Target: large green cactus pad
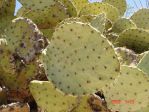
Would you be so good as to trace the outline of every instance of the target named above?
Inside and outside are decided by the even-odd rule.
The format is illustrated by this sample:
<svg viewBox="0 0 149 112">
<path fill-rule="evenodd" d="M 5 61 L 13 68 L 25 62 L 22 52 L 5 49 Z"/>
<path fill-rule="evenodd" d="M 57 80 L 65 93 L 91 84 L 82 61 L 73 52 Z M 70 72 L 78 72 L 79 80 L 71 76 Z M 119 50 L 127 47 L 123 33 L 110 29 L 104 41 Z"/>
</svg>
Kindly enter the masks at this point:
<svg viewBox="0 0 149 112">
<path fill-rule="evenodd" d="M 135 13 L 133 14 L 135 15 L 132 15 L 131 19 L 136 23 L 137 27 L 142 28 L 149 30 L 149 21 L 148 23 L 149 19 L 149 9 L 141 9 Z"/>
<path fill-rule="evenodd" d="M 141 69 L 143 71 L 149 75 L 149 52 L 147 53 L 146 53 L 140 61 L 137 67 Z"/>
<path fill-rule="evenodd" d="M 81 10 L 80 15 L 87 15 L 91 14 L 96 15 L 103 13 L 105 13 L 108 19 L 110 19 L 112 21 L 116 21 L 119 17 L 119 13 L 117 9 L 118 8 L 116 8 L 109 4 L 105 3 L 101 3 L 95 2 L 97 3 L 92 3 L 87 5 Z"/>
<path fill-rule="evenodd" d="M 133 50 L 138 53 L 141 53 L 148 50 L 149 48 L 149 43 L 148 45 L 149 41 L 149 32 L 146 31 L 142 29 L 130 29 L 126 30 L 120 34 L 116 41 L 117 46 L 121 46 L 119 47 L 126 46 L 128 48 Z"/>
<path fill-rule="evenodd" d="M 5 34 L 2 36 L 6 38 L 8 45 L 9 50 L 14 53 L 16 53 L 26 61 L 28 62 L 29 61 L 35 58 L 37 54 L 41 53 L 41 52 L 45 46 L 45 40 L 42 34 L 38 29 L 36 25 L 30 20 L 29 19 L 20 17 L 14 20 L 13 21 L 7 28 L 6 27 Z"/>
<path fill-rule="evenodd" d="M 115 53 L 113 47 L 102 34 L 94 29 L 94 28 L 87 24 L 79 22 L 75 22 L 71 23 L 66 23 L 57 28 L 52 37 L 51 42 L 48 48 L 46 53 L 47 53 L 44 58 L 44 61 L 49 80 L 50 80 L 59 88 L 64 92 L 66 93 L 77 94 L 85 94 L 95 92 L 108 83 L 112 82 L 118 74 L 119 72 L 119 62 Z"/>
<path fill-rule="evenodd" d="M 41 9 L 37 9 L 32 11 L 32 10 L 25 8 L 21 8 L 18 13 L 17 16 L 21 16 L 26 17 L 32 19 L 33 23 L 34 21 L 40 29 L 47 29 L 55 27 L 57 24 L 66 18 L 67 18 L 70 16 L 66 13 L 68 13 L 66 8 L 62 3 L 58 2 L 57 1 L 54 5 L 46 7 L 42 7 Z"/>
<path fill-rule="evenodd" d="M 121 18 L 119 19 L 113 24 L 112 31 L 116 33 L 120 33 L 125 30 L 131 28 L 136 28 L 136 25 L 135 24 L 132 20 L 124 18 Z"/>
<path fill-rule="evenodd" d="M 66 95 L 60 91 L 55 89 L 55 88 L 52 83 L 48 82 L 32 81 L 30 85 L 30 90 L 39 107 L 40 107 L 47 112 L 65 112 L 69 111 L 74 108 L 77 102 L 76 97 L 68 95 Z"/>
<path fill-rule="evenodd" d="M 122 15 L 123 16 L 127 8 L 127 5 L 126 0 L 104 0 L 102 1 L 110 4 L 117 8 L 119 11 L 121 16 Z"/>
<path fill-rule="evenodd" d="M 109 105 L 108 105 L 113 111 L 128 112 L 135 112 L 135 111 L 147 106 L 149 103 L 149 77 L 141 71 L 139 69 L 131 67 L 126 66 L 122 66 L 121 69 L 121 73 L 119 77 L 115 80 L 115 82 L 104 89 L 104 94 L 106 98 L 106 100 Z"/>
</svg>

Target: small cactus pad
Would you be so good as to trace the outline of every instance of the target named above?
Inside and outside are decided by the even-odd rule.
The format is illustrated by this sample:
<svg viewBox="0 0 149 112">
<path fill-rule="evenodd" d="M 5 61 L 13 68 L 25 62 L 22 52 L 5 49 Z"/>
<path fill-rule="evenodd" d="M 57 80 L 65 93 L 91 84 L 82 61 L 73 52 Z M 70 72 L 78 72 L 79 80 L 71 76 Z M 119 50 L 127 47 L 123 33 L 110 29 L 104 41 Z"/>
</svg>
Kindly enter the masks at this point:
<svg viewBox="0 0 149 112">
<path fill-rule="evenodd" d="M 137 53 L 141 53 L 148 50 L 149 48 L 149 32 L 146 31 L 142 29 L 129 29 L 127 30 L 126 30 L 120 34 L 116 41 L 117 46 L 124 47 L 122 46 L 126 46 L 128 48 L 133 50 Z"/>
<path fill-rule="evenodd" d="M 114 111 L 125 112 L 135 112 L 140 109 L 147 106 L 149 103 L 149 79 L 148 75 L 145 74 L 140 70 L 136 68 L 126 66 L 122 66 L 121 68 L 121 72 L 120 76 L 116 79 L 114 83 L 108 86 L 103 89 L 105 97 L 109 107 L 110 108 Z"/>
<path fill-rule="evenodd" d="M 110 19 L 112 21 L 116 21 L 119 17 L 119 13 L 117 9 L 118 8 L 116 8 L 109 4 L 105 3 L 101 3 L 95 2 L 97 3 L 92 3 L 87 5 L 81 10 L 80 15 L 87 15 L 91 14 L 96 15 L 103 13 L 105 13 L 108 19 Z"/>
<path fill-rule="evenodd" d="M 33 22 L 37 24 L 37 26 L 41 29 L 47 29 L 55 27 L 57 24 L 66 18 L 67 18 L 70 16 L 66 13 L 68 13 L 66 7 L 60 2 L 56 2 L 54 5 L 46 7 L 42 7 L 41 9 L 33 10 L 33 11 L 29 9 L 25 8 L 27 9 L 22 8 L 19 10 L 21 11 L 19 11 L 17 16 L 21 16 L 26 17 L 32 19 Z"/>
<path fill-rule="evenodd" d="M 149 75 L 149 52 L 147 53 L 146 53 L 140 61 L 137 67 L 141 69 L 143 71 Z"/>
<path fill-rule="evenodd" d="M 101 14 L 96 17 L 94 18 L 93 19 L 91 22 L 91 25 L 95 28 L 102 33 L 104 32 L 105 28 L 106 19 L 105 14 Z"/>
<path fill-rule="evenodd" d="M 38 29 L 36 25 L 30 20 L 29 19 L 20 17 L 14 20 L 13 21 L 7 28 L 5 31 L 5 35 L 4 36 L 6 39 L 8 44 L 8 48 L 14 53 L 14 52 L 16 53 L 26 61 L 28 62 L 29 61 L 35 58 L 37 54 L 41 53 L 41 52 L 45 46 L 45 40 L 42 34 Z"/>
<path fill-rule="evenodd" d="M 116 48 L 115 49 L 115 50 L 117 53 L 119 59 L 121 63 L 121 64 L 128 65 L 136 65 L 138 62 L 139 61 L 137 53 L 136 55 L 135 52 L 131 50 L 124 47 L 118 47 Z"/>
<path fill-rule="evenodd" d="M 88 24 L 79 22 L 75 22 L 71 23 L 66 23 L 57 28 L 52 37 L 50 45 L 48 46 L 46 54 L 44 60 L 44 65 L 45 65 L 49 80 L 51 80 L 56 86 L 56 87 L 60 89 L 65 93 L 75 94 L 79 95 L 86 94 L 94 92 L 98 90 L 106 84 L 112 82 L 119 73 L 119 62 L 116 55 L 112 45 L 108 42 L 106 38 L 99 32 Z"/>
<path fill-rule="evenodd" d="M 110 4 L 117 8 L 119 11 L 121 16 L 122 15 L 123 16 L 127 8 L 127 5 L 126 0 L 104 0 L 102 1 Z"/>
<path fill-rule="evenodd" d="M 149 21 L 148 23 L 149 19 L 149 9 L 141 9 L 135 13 L 133 14 L 135 15 L 132 15 L 131 19 L 134 21 L 138 28 L 143 28 L 149 30 Z"/>
<path fill-rule="evenodd" d="M 75 107 L 75 106 L 77 102 L 76 97 L 70 95 L 66 95 L 64 94 L 60 91 L 55 88 L 52 84 L 53 83 L 51 83 L 47 81 L 32 81 L 30 84 L 30 90 L 39 107 L 40 107 L 47 112 L 68 112 Z"/>
<path fill-rule="evenodd" d="M 120 33 L 125 30 L 131 28 L 136 28 L 136 25 L 135 24 L 132 20 L 124 18 L 121 18 L 119 19 L 113 24 L 112 31 L 116 33 Z"/>
<path fill-rule="evenodd" d="M 80 10 L 86 5 L 89 3 L 88 0 L 71 0 L 75 7 L 76 7 L 78 13 L 79 15 Z"/>
</svg>

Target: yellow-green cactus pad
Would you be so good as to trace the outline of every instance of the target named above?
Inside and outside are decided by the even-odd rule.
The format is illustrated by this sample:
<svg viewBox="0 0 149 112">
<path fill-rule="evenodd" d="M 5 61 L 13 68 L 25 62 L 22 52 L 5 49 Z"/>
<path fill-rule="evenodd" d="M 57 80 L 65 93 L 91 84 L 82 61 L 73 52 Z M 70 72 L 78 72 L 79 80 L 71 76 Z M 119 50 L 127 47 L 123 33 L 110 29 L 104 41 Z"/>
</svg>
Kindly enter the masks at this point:
<svg viewBox="0 0 149 112">
<path fill-rule="evenodd" d="M 81 10 L 80 15 L 87 15 L 91 14 L 96 15 L 103 13 L 105 13 L 105 14 L 109 20 L 110 18 L 111 21 L 115 21 L 119 18 L 119 14 L 118 9 L 109 4 L 105 3 L 101 3 L 95 2 L 97 3 L 92 3 L 87 5 Z"/>
<path fill-rule="evenodd" d="M 75 17 L 77 16 L 77 10 L 75 6 L 72 2 L 72 0 L 58 0 L 62 2 L 67 9 L 69 15 Z"/>
<path fill-rule="evenodd" d="M 135 13 L 133 14 L 135 15 L 132 15 L 131 19 L 134 21 L 138 28 L 143 28 L 149 30 L 149 21 L 148 23 L 149 19 L 149 9 L 141 9 Z"/>
<path fill-rule="evenodd" d="M 102 1 L 110 4 L 117 8 L 119 11 L 121 16 L 122 15 L 123 16 L 127 8 L 127 5 L 126 0 L 104 0 Z"/>
<path fill-rule="evenodd" d="M 134 66 L 135 65 L 139 62 L 138 55 L 133 51 L 124 47 L 118 47 L 116 48 L 115 49 L 115 50 L 117 53 L 119 59 L 121 63 L 122 64 L 126 65 L 130 65 Z"/>
<path fill-rule="evenodd" d="M 116 33 L 120 33 L 125 30 L 128 29 L 132 28 L 136 28 L 136 26 L 134 22 L 132 20 L 124 18 L 121 18 L 119 19 L 113 24 L 112 31 Z"/>
<path fill-rule="evenodd" d="M 108 107 L 114 111 L 125 112 L 135 112 L 140 109 L 147 106 L 149 103 L 149 79 L 148 75 L 145 74 L 140 70 L 136 68 L 126 66 L 122 66 L 121 68 L 121 72 L 120 76 L 116 79 L 114 83 L 108 86 L 103 89 L 106 100 L 108 104 Z"/>
<path fill-rule="evenodd" d="M 14 53 L 15 52 L 27 62 L 33 59 L 38 55 L 36 54 L 40 54 L 43 49 L 44 47 L 45 49 L 45 40 L 42 34 L 38 29 L 36 25 L 30 20 L 29 19 L 20 17 L 20 18 L 15 19 L 11 24 L 7 27 L 3 36 L 6 38 L 8 44 L 8 48 Z"/>
<path fill-rule="evenodd" d="M 37 105 L 47 112 L 68 112 L 72 110 L 76 105 L 77 104 L 77 100 L 76 97 L 70 95 L 66 95 L 60 91 L 55 88 L 52 83 L 51 83 L 47 81 L 32 81 L 30 84 L 30 90 L 33 96 L 37 103 Z"/>
<path fill-rule="evenodd" d="M 97 16 L 98 17 L 92 18 L 94 19 L 90 22 L 92 26 L 102 33 L 103 33 L 105 29 L 106 19 L 105 14 L 101 14 Z"/>
<path fill-rule="evenodd" d="M 88 0 L 71 0 L 75 7 L 76 7 L 78 13 L 79 15 L 79 13 L 83 7 L 89 3 Z"/>
<path fill-rule="evenodd" d="M 146 53 L 140 61 L 137 67 L 141 69 L 143 71 L 149 75 L 149 52 L 147 53 Z"/>
<path fill-rule="evenodd" d="M 96 17 L 98 16 L 96 15 L 81 15 L 80 18 L 81 19 L 86 22 L 90 22 Z"/>
<path fill-rule="evenodd" d="M 121 47 L 126 46 L 128 48 L 133 50 L 137 53 L 141 53 L 148 50 L 149 48 L 149 32 L 146 31 L 142 29 L 128 29 L 121 33 L 120 34 L 115 43 L 118 44 L 116 45 Z"/>
<path fill-rule="evenodd" d="M 142 108 L 139 110 L 135 112 L 149 112 L 149 105 L 144 108 Z"/>
<path fill-rule="evenodd" d="M 57 28 L 52 37 L 51 42 L 47 49 L 46 55 L 44 57 L 44 62 L 48 76 L 49 80 L 50 80 L 55 84 L 57 88 L 61 89 L 64 93 L 77 94 L 79 95 L 86 94 L 94 92 L 98 90 L 105 85 L 111 82 L 115 79 L 119 73 L 119 62 L 116 55 L 112 45 L 108 41 L 102 34 L 88 24 L 79 22 L 75 22 L 71 23 L 66 23 Z"/>
<path fill-rule="evenodd" d="M 25 9 L 24 8 L 20 9 L 19 14 L 18 12 L 18 16 L 21 16 L 29 18 L 34 22 L 35 22 L 40 29 L 47 29 L 55 27 L 57 24 L 66 18 L 67 18 L 70 16 L 66 13 L 68 13 L 67 10 L 62 3 L 58 2 L 57 1 L 54 5 L 46 7 L 43 7 L 40 9 L 35 10 Z"/>
<path fill-rule="evenodd" d="M 18 0 L 23 6 L 24 7 L 28 9 L 35 10 L 39 10 L 44 8 L 45 7 L 46 8 L 50 6 L 55 5 L 56 1 L 54 0 L 41 0 L 43 1 L 39 0 Z"/>
<path fill-rule="evenodd" d="M 6 16 L 11 16 L 9 15 L 13 16 L 14 14 L 15 8 L 15 4 L 16 0 L 0 0 L 0 21 L 1 19 L 2 18 Z"/>
<path fill-rule="evenodd" d="M 37 81 L 35 80 L 30 83 L 30 90 L 33 96 L 36 101 L 38 106 L 43 110 L 47 112 L 91 112 L 99 110 L 102 112 L 108 112 L 110 111 L 106 111 L 106 106 L 102 103 L 106 102 L 98 96 L 96 95 L 77 96 L 73 96 L 68 94 L 65 94 L 59 90 L 55 88 L 53 84 L 51 82 L 45 81 Z"/>
</svg>

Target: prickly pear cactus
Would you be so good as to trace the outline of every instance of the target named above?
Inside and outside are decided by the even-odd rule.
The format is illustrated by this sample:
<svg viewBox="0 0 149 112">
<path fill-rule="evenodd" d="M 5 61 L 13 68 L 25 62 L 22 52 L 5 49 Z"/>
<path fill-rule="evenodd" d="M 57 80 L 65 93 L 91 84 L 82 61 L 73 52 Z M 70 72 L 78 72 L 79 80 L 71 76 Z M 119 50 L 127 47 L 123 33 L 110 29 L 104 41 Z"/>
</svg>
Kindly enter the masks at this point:
<svg viewBox="0 0 149 112">
<path fill-rule="evenodd" d="M 149 74 L 149 52 L 147 52 L 140 61 L 137 67 L 139 68 L 146 73 Z"/>
<path fill-rule="evenodd" d="M 127 5 L 126 0 L 103 0 L 103 2 L 108 3 L 112 5 L 118 9 L 120 13 L 121 16 L 123 16 L 127 8 Z"/>
<path fill-rule="evenodd" d="M 121 18 L 119 19 L 114 23 L 112 28 L 112 32 L 119 33 L 123 32 L 125 30 L 132 28 L 136 28 L 136 26 L 134 22 L 132 20 L 124 18 Z"/>
<path fill-rule="evenodd" d="M 44 1 L 40 3 L 41 2 L 35 2 L 34 7 L 28 6 L 24 6 L 24 8 L 20 9 L 19 13 L 17 14 L 18 18 L 20 16 L 26 17 L 32 19 L 33 23 L 34 21 L 40 29 L 46 29 L 55 27 L 57 24 L 66 18 L 70 17 L 69 16 L 67 13 L 67 9 L 66 8 L 61 2 L 57 2 L 53 0 L 51 1 L 44 0 Z M 37 6 L 41 5 L 40 6 L 40 7 Z M 28 4 L 27 2 L 26 4 Z M 32 8 L 29 8 L 30 7 Z"/>
<path fill-rule="evenodd" d="M 149 103 L 149 99 L 148 101 L 149 95 L 149 79 L 148 75 L 145 74 L 140 70 L 136 68 L 132 67 L 125 66 L 121 66 L 121 73 L 117 79 L 115 80 L 113 84 L 111 84 L 103 89 L 105 97 L 107 101 L 109 108 L 113 111 L 127 112 L 141 110 L 139 109 L 146 107 Z"/>
<path fill-rule="evenodd" d="M 148 32 L 143 29 L 128 29 L 123 32 L 121 33 L 120 34 L 115 43 L 118 44 L 116 45 L 121 47 L 126 46 L 128 48 L 133 50 L 137 53 L 141 53 L 148 50 L 149 48 L 149 43 L 148 45 L 149 41 L 149 32 Z"/>
<path fill-rule="evenodd" d="M 119 14 L 118 9 L 107 3 L 99 3 L 98 2 L 94 3 L 85 5 L 84 9 L 83 7 L 81 11 L 80 10 L 80 15 L 92 15 L 90 14 L 95 15 L 97 15 L 103 13 L 105 13 L 108 19 L 109 19 L 114 22 L 115 21 L 119 18 Z"/>
<path fill-rule="evenodd" d="M 66 95 L 60 91 L 55 88 L 52 83 L 48 82 L 32 81 L 30 85 L 30 90 L 38 105 L 39 106 L 47 112 L 56 112 L 69 111 L 75 107 L 77 103 L 77 101 L 76 97 L 70 95 Z"/>
<path fill-rule="evenodd" d="M 90 22 L 92 26 L 102 33 L 104 32 L 105 28 L 106 21 L 106 17 L 105 14 L 101 14 L 97 16 L 98 17 L 92 18 L 94 19 Z"/>
<path fill-rule="evenodd" d="M 78 22 L 74 22 L 72 23 L 66 23 L 62 25 L 58 28 L 56 30 L 54 33 L 49 46 L 48 46 L 46 54 L 43 59 L 46 71 L 48 75 L 48 79 L 53 82 L 56 86 L 58 88 L 64 92 L 65 93 L 76 94 L 80 95 L 95 92 L 108 83 L 111 83 L 119 73 L 119 71 L 120 65 L 112 45 L 109 42 L 103 35 L 95 29 L 89 25 L 84 23 Z"/>
<path fill-rule="evenodd" d="M 97 111 L 106 112 L 110 112 L 109 108 L 108 110 L 107 108 L 105 100 L 103 99 L 99 96 L 95 94 L 82 96 L 74 96 L 67 94 L 65 94 L 59 90 L 55 88 L 53 84 L 47 81 L 35 81 L 37 80 L 30 82 L 30 88 L 31 92 L 37 103 L 39 107 L 43 110 L 47 112 L 90 112 Z"/>
<path fill-rule="evenodd" d="M 14 19 L 12 23 L 6 28 L 4 33 L 2 37 L 6 39 L 8 44 L 8 49 L 12 51 L 10 52 L 16 53 L 27 62 L 31 61 L 31 60 L 35 59 L 36 55 L 40 54 L 42 50 L 46 47 L 45 40 L 44 36 L 42 34 L 38 29 L 36 25 L 30 20 L 29 19 L 20 17 L 21 18 Z"/>
<path fill-rule="evenodd" d="M 148 23 L 149 19 L 149 9 L 143 9 L 145 8 L 141 9 L 132 15 L 131 18 L 135 23 L 136 24 L 138 28 L 142 28 L 148 30 L 149 30 L 149 21 Z"/>
</svg>

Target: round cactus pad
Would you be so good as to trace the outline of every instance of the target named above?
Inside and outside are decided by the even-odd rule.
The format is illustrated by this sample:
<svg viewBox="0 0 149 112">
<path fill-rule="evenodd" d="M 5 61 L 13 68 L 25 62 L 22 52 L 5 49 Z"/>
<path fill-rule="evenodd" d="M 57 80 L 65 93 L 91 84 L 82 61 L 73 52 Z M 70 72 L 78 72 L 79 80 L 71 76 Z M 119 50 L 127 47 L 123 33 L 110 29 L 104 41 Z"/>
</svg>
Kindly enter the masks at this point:
<svg viewBox="0 0 149 112">
<path fill-rule="evenodd" d="M 127 8 L 127 5 L 126 0 L 104 0 L 102 1 L 110 4 L 117 8 L 119 11 L 121 16 L 122 15 L 123 16 Z"/>
<path fill-rule="evenodd" d="M 131 19 L 134 21 L 138 28 L 143 28 L 149 30 L 149 21 L 148 23 L 149 19 L 149 9 L 141 9 L 135 13 L 133 14 L 135 15 L 132 15 Z"/>
<path fill-rule="evenodd" d="M 112 21 L 116 21 L 119 17 L 119 13 L 117 9 L 118 8 L 116 8 L 109 4 L 105 3 L 101 3 L 95 2 L 97 3 L 92 3 L 87 5 L 81 10 L 80 15 L 88 15 L 93 14 L 94 15 L 98 15 L 102 13 L 105 13 L 108 19 L 110 19 Z"/>
<path fill-rule="evenodd" d="M 116 45 L 122 47 L 125 46 L 128 48 L 133 50 L 138 53 L 141 53 L 148 50 L 149 48 L 149 32 L 146 31 L 142 29 L 130 29 L 126 30 L 120 34 L 115 43 L 118 44 Z"/>
<path fill-rule="evenodd" d="M 16 53 L 26 61 L 28 62 L 29 61 L 33 59 L 34 59 L 37 54 L 41 53 L 42 49 L 45 47 L 44 42 L 44 38 L 42 34 L 38 29 L 36 25 L 30 20 L 29 19 L 20 17 L 14 20 L 13 21 L 10 25 L 6 28 L 4 36 L 6 39 L 8 43 L 8 48 L 12 51 L 10 52 Z"/>
<path fill-rule="evenodd" d="M 135 112 L 140 109 L 147 106 L 149 103 L 149 79 L 148 75 L 144 74 L 143 72 L 136 68 L 126 66 L 122 66 L 121 68 L 121 72 L 120 76 L 116 79 L 114 83 L 108 86 L 103 89 L 105 97 L 109 107 L 110 108 L 114 111 L 125 112 Z"/>
<path fill-rule="evenodd" d="M 50 80 L 60 89 L 65 93 L 76 94 L 80 95 L 85 94 L 91 93 L 101 89 L 103 86 L 113 81 L 115 78 L 119 73 L 119 69 L 120 67 L 119 62 L 112 46 L 103 35 L 95 29 L 89 25 L 84 23 L 78 22 L 75 22 L 71 23 L 66 23 L 57 28 L 52 37 L 50 45 L 48 46 L 46 54 L 44 59 L 44 63 L 46 67 L 46 71 L 48 75 L 49 80 Z"/>
</svg>

